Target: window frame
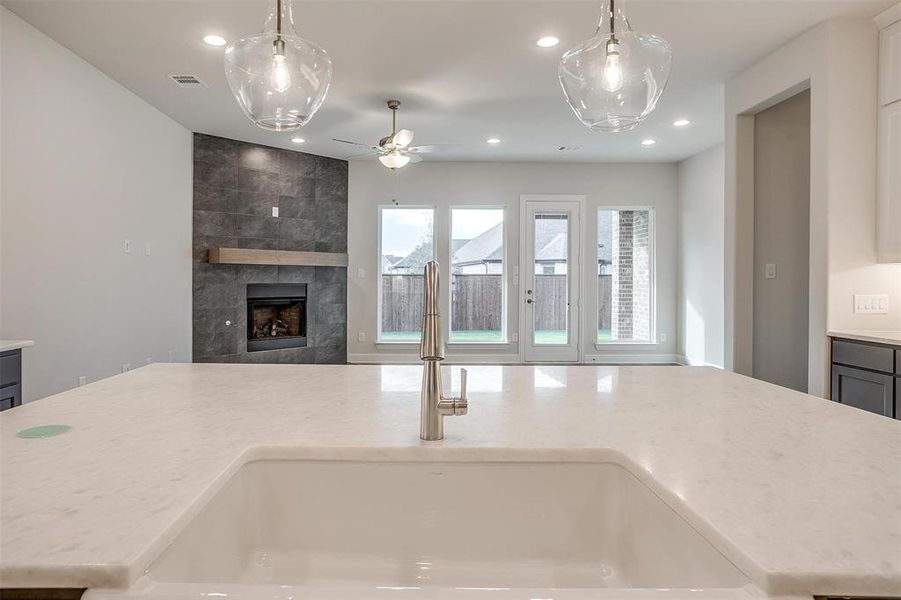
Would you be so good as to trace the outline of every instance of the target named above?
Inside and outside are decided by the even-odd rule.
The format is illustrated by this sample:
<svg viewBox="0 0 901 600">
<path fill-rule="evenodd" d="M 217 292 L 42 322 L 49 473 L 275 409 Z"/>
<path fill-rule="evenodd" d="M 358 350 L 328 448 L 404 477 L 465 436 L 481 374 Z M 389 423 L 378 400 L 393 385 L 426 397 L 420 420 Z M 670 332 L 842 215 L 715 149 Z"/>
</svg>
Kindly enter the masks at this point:
<svg viewBox="0 0 901 600">
<path fill-rule="evenodd" d="M 598 221 L 601 211 L 648 211 L 649 242 L 649 332 L 650 340 L 600 340 L 595 333 L 594 345 L 596 349 L 607 348 L 614 346 L 657 346 L 657 309 L 656 250 L 657 246 L 656 211 L 654 206 L 642 205 L 602 205 L 597 208 L 593 225 L 595 233 L 595 244 L 593 260 L 594 283 L 593 287 L 596 301 L 599 295 L 599 287 L 597 273 L 597 233 Z M 599 331 L 599 319 L 597 315 L 593 321 L 595 331 Z"/>
<path fill-rule="evenodd" d="M 509 280 L 508 271 L 508 213 L 507 206 L 503 204 L 453 204 L 448 207 L 448 235 L 447 239 L 448 261 L 447 273 L 449 278 L 453 277 L 452 271 L 453 243 L 453 210 L 500 210 L 502 214 L 502 241 L 503 269 L 501 283 L 502 292 L 501 341 L 455 341 L 451 339 L 453 311 L 452 284 L 448 282 L 446 295 L 446 305 L 448 309 L 448 315 L 446 329 L 446 338 L 448 346 L 490 346 L 504 345 L 509 343 L 508 332 L 508 284 Z"/>
<path fill-rule="evenodd" d="M 406 346 L 418 345 L 419 342 L 396 340 L 385 340 L 382 336 L 382 307 L 383 303 L 381 279 L 383 275 L 381 271 L 382 262 L 383 238 L 382 234 L 383 228 L 383 214 L 385 210 L 430 210 L 432 214 L 432 259 L 437 261 L 436 254 L 437 249 L 436 238 L 437 234 L 436 227 L 436 220 L 437 206 L 427 204 L 406 204 L 402 205 L 392 204 L 381 204 L 376 207 L 378 211 L 377 220 L 377 239 L 376 266 L 375 270 L 376 276 L 376 297 L 377 301 L 376 322 L 376 338 L 375 343 L 379 345 L 393 345 Z"/>
</svg>

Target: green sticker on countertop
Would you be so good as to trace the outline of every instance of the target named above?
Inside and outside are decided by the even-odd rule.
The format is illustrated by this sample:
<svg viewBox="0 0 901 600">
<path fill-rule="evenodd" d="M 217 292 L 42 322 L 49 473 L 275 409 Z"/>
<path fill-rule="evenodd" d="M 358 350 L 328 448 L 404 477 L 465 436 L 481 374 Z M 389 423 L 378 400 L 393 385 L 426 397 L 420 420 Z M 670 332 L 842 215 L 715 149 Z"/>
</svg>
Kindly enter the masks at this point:
<svg viewBox="0 0 901 600">
<path fill-rule="evenodd" d="M 21 430 L 17 433 L 17 437 L 27 439 L 44 438 L 51 437 L 62 434 L 70 430 L 70 426 L 64 425 L 51 424 L 33 427 Z"/>
</svg>

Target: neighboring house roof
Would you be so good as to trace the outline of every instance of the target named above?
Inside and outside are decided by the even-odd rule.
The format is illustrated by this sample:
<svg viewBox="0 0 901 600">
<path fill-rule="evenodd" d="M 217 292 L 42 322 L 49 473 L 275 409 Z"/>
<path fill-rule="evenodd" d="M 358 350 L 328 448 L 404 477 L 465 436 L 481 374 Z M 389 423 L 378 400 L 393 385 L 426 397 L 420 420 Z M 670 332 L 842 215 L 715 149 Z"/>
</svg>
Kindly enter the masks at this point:
<svg viewBox="0 0 901 600">
<path fill-rule="evenodd" d="M 433 255 L 432 241 L 430 238 L 421 241 L 408 255 L 395 262 L 391 267 L 392 270 L 409 269 L 409 270 L 418 271 L 424 268 L 426 262 L 432 259 Z"/>
<path fill-rule="evenodd" d="M 567 259 L 567 233 L 563 231 L 558 233 L 543 247 L 538 250 L 535 254 L 535 260 L 542 262 L 565 262 Z"/>
<path fill-rule="evenodd" d="M 463 241 L 464 243 L 455 250 L 452 260 L 453 265 L 477 264 L 488 261 L 499 261 L 503 259 L 502 253 L 503 239 L 503 223 L 499 223 L 470 240 L 454 240 L 454 242 Z"/>
<path fill-rule="evenodd" d="M 382 273 L 385 273 L 402 258 L 394 255 L 382 255 Z"/>
</svg>

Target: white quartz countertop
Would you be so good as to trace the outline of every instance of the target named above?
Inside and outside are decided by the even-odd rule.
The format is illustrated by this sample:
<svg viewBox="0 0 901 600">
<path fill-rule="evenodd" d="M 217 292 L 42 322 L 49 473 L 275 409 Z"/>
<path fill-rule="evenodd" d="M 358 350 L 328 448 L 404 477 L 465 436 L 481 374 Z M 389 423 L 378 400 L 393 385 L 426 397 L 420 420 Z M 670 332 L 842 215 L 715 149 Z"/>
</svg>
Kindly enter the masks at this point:
<svg viewBox="0 0 901 600">
<path fill-rule="evenodd" d="M 891 345 L 901 346 L 901 331 L 880 331 L 858 330 L 831 330 L 827 333 L 830 337 L 873 342 Z"/>
<path fill-rule="evenodd" d="M 446 440 L 427 444 L 418 439 L 420 366 L 219 365 L 155 364 L 0 413 L 0 585 L 7 587 L 124 587 L 134 582 L 230 473 L 255 456 L 424 460 L 620 460 L 767 593 L 901 596 L 901 422 L 712 368 L 555 366 L 476 366 L 469 369 L 470 414 L 445 421 Z M 18 430 L 43 424 L 66 424 L 70 432 L 47 439 L 18 439 Z"/>
<path fill-rule="evenodd" d="M 33 346 L 34 342 L 31 340 L 4 340 L 0 339 L 0 352 L 3 352 L 11 350 L 21 349 L 27 347 Z"/>
</svg>

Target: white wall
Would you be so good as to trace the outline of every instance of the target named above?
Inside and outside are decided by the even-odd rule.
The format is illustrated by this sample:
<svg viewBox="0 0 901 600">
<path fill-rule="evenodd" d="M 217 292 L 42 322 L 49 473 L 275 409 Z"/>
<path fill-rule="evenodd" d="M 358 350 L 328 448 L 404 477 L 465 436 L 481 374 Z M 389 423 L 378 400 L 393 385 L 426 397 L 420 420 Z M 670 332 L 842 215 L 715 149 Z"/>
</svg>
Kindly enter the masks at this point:
<svg viewBox="0 0 901 600">
<path fill-rule="evenodd" d="M 74 387 L 82 374 L 90 381 L 118 373 L 125 362 L 136 368 L 148 360 L 158 361 L 191 359 L 191 133 L 5 9 L 0 7 L 0 124 L 0 222 L 0 334 L 3 338 L 34 339 L 35 346 L 24 350 L 24 398 L 28 401 Z M 132 240 L 132 254 L 124 254 L 125 239 Z M 151 256 L 145 256 L 145 243 L 151 243 Z"/>
<path fill-rule="evenodd" d="M 724 233 L 724 147 L 719 145 L 678 164 L 679 282 L 678 305 L 679 340 L 678 351 L 690 365 L 724 366 L 724 285 L 723 281 Z"/>
<path fill-rule="evenodd" d="M 518 265 L 520 194 L 573 194 L 586 196 L 585 214 L 587 218 L 583 226 L 583 255 L 596 257 L 596 212 L 599 206 L 655 206 L 656 230 L 657 336 L 666 336 L 666 342 L 643 345 L 622 345 L 595 347 L 597 306 L 596 290 L 588 285 L 594 264 L 583 260 L 583 315 L 581 333 L 583 359 L 587 361 L 671 361 L 676 359 L 677 179 L 676 164 L 605 164 L 424 162 L 393 173 L 376 162 L 356 161 L 350 163 L 349 184 L 348 354 L 351 362 L 403 361 L 417 357 L 418 347 L 374 344 L 377 333 L 377 278 L 378 258 L 377 237 L 378 207 L 396 200 L 401 204 L 434 205 L 438 260 L 445 264 L 449 253 L 447 235 L 450 206 L 469 205 L 505 206 L 508 266 Z M 448 345 L 448 359 L 460 361 L 519 361 L 519 344 L 511 343 L 500 345 Z M 508 332 L 517 331 L 520 301 L 517 288 L 507 287 Z M 448 300 L 444 297 L 443 314 L 448 315 Z M 359 268 L 365 269 L 365 278 L 356 277 Z M 358 333 L 363 332 L 367 341 L 358 342 Z"/>
<path fill-rule="evenodd" d="M 807 87 L 811 89 L 810 279 L 809 361 L 809 392 L 824 396 L 828 388 L 828 329 L 901 329 L 901 265 L 876 264 L 875 235 L 875 183 L 877 60 L 877 29 L 870 20 L 834 20 L 821 24 L 769 55 L 727 84 L 725 115 L 726 198 L 726 261 L 725 265 L 726 329 L 725 366 L 746 374 L 751 372 L 753 237 L 753 156 L 754 114 Z M 889 293 L 891 312 L 885 315 L 857 315 L 852 313 L 852 298 L 855 293 Z"/>
</svg>

